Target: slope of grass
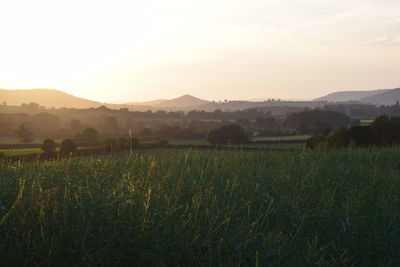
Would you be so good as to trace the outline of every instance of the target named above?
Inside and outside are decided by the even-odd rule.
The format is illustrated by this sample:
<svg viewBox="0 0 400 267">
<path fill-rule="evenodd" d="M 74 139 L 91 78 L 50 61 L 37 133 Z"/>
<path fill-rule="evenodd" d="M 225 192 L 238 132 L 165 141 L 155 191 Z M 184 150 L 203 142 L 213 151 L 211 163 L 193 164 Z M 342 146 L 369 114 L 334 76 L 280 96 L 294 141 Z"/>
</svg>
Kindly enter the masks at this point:
<svg viewBox="0 0 400 267">
<path fill-rule="evenodd" d="M 257 152 L 207 151 L 149 151 L 100 157 L 67 159 L 61 161 L 0 166 L 0 252 L 1 266 L 39 265 L 72 266 L 78 265 L 89 266 L 267 266 L 330 266 L 345 265 L 368 266 L 398 266 L 400 261 L 400 165 L 395 159 L 400 157 L 400 149 L 366 149 L 341 151 Z"/>
</svg>

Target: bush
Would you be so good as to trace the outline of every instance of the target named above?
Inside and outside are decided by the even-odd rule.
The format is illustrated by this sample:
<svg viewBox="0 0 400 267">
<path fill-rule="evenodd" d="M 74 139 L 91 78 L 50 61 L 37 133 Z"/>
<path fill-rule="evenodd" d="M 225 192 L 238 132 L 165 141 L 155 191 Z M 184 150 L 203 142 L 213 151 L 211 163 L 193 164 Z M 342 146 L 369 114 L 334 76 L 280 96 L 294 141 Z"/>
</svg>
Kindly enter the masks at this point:
<svg viewBox="0 0 400 267">
<path fill-rule="evenodd" d="M 373 123 L 369 126 L 354 126 L 347 129 L 343 128 L 339 130 L 330 133 L 322 137 L 314 137 L 307 141 L 307 147 L 312 148 L 318 145 L 325 145 L 339 148 L 344 147 L 348 147 L 349 145 L 353 145 L 357 147 L 363 147 L 376 145 L 377 146 L 390 146 L 400 144 L 400 117 L 395 117 L 382 116 L 375 119 Z"/>
<path fill-rule="evenodd" d="M 342 127 L 346 127 L 351 124 L 351 119 L 347 115 L 337 112 L 333 111 L 319 110 L 309 110 L 305 111 L 289 114 L 286 120 L 286 124 L 296 128 L 299 134 L 326 134 L 332 129 L 338 129 Z"/>
<path fill-rule="evenodd" d="M 16 136 L 19 138 L 22 143 L 30 143 L 34 140 L 33 137 L 33 133 L 23 124 L 19 126 L 15 131 Z"/>
<path fill-rule="evenodd" d="M 139 139 L 135 137 L 131 137 L 130 140 L 130 144 L 132 149 L 134 149 L 140 147 L 140 143 Z"/>
<path fill-rule="evenodd" d="M 212 144 L 240 144 L 249 143 L 250 141 L 249 137 L 241 126 L 233 124 L 224 126 L 211 130 L 207 137 L 207 141 Z"/>
<path fill-rule="evenodd" d="M 323 141 L 324 140 L 324 136 L 318 135 L 319 136 L 314 136 L 307 139 L 305 144 L 306 148 L 313 149 L 320 145 Z"/>
<path fill-rule="evenodd" d="M 129 148 L 129 144 L 128 139 L 121 137 L 117 139 L 117 148 L 120 149 L 127 149 Z"/>
<path fill-rule="evenodd" d="M 77 151 L 77 146 L 75 142 L 71 139 L 64 139 L 61 143 L 60 148 L 60 152 L 64 154 L 69 154 L 73 153 Z"/>
<path fill-rule="evenodd" d="M 46 153 L 54 153 L 56 149 L 57 146 L 55 142 L 51 139 L 45 139 L 43 142 L 41 149 Z"/>
<path fill-rule="evenodd" d="M 400 143 L 400 117 L 389 117 L 385 115 L 377 118 L 371 123 L 370 127 L 372 131 L 375 136 L 375 141 L 377 145 L 388 146 Z"/>
<path fill-rule="evenodd" d="M 370 146 L 375 144 L 376 139 L 371 127 L 367 126 L 353 126 L 348 129 L 347 134 L 349 139 L 349 143 L 354 145 L 360 147 Z"/>
<path fill-rule="evenodd" d="M 99 138 L 99 134 L 97 130 L 93 128 L 86 128 L 86 129 L 82 131 L 82 133 L 76 135 L 74 139 L 78 142 L 94 142 L 94 143 L 98 142 Z"/>
<path fill-rule="evenodd" d="M 117 139 L 113 138 L 108 138 L 104 140 L 104 144 L 106 147 L 107 148 L 113 150 L 117 148 Z"/>
<path fill-rule="evenodd" d="M 125 150 L 130 148 L 130 145 L 132 149 L 134 149 L 140 147 L 140 142 L 138 138 L 134 137 L 130 138 L 130 142 L 129 143 L 129 139 L 123 138 L 121 137 L 117 139 L 113 138 L 109 138 L 104 141 L 106 147 L 110 149 L 117 150 Z"/>
<path fill-rule="evenodd" d="M 161 147 L 167 147 L 165 146 L 169 145 L 169 141 L 167 140 L 159 140 L 157 143 L 158 146 Z"/>
</svg>

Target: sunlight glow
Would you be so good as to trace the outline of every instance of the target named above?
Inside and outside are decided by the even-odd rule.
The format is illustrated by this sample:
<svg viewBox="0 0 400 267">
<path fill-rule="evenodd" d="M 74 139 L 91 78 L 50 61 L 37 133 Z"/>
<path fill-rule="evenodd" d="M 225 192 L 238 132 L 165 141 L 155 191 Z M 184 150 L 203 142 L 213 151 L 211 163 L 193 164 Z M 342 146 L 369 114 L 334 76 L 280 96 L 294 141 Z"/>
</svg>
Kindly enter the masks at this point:
<svg viewBox="0 0 400 267">
<path fill-rule="evenodd" d="M 1 1 L 0 6 L 0 88 L 56 88 L 79 96 L 102 101 L 132 101 L 176 96 L 187 93 L 209 99 L 242 99 L 259 97 L 310 98 L 338 89 L 362 89 L 389 88 L 399 86 L 400 52 L 400 2 L 371 0 L 339 2 L 335 1 L 299 0 L 242 1 L 231 0 L 191 2 L 179 0 L 169 1 L 65 1 L 42 0 L 38 1 Z"/>
</svg>

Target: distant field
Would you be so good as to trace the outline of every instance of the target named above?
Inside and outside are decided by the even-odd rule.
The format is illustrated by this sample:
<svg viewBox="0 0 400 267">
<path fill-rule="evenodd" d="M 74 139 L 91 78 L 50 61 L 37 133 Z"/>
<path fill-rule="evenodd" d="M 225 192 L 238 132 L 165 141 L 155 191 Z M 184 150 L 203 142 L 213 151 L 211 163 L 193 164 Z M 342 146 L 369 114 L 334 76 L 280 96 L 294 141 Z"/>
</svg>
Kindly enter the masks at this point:
<svg viewBox="0 0 400 267">
<path fill-rule="evenodd" d="M 39 153 L 44 152 L 39 148 L 30 148 L 28 149 L 11 149 L 13 150 L 0 149 L 0 152 L 2 152 L 6 154 L 7 156 L 24 155 L 36 153 Z"/>
<path fill-rule="evenodd" d="M 245 147 L 253 147 L 269 149 L 303 149 L 305 148 L 305 144 L 299 143 L 290 143 L 272 144 L 262 144 L 254 143 L 252 144 L 247 144 L 242 146 Z"/>
<path fill-rule="evenodd" d="M 209 143 L 205 140 L 201 139 L 180 139 L 178 140 L 169 140 L 169 143 L 173 145 L 204 145 Z"/>
<path fill-rule="evenodd" d="M 264 136 L 251 137 L 251 140 L 254 141 L 302 141 L 306 140 L 311 136 L 307 135 L 300 135 L 298 136 L 276 136 L 272 137 Z"/>
<path fill-rule="evenodd" d="M 366 126 L 371 124 L 374 120 L 360 120 L 360 124 L 363 125 L 365 125 Z"/>
<path fill-rule="evenodd" d="M 25 155 L 38 153 L 42 153 L 44 152 L 40 149 L 42 148 L 24 148 L 22 149 L 0 149 L 0 152 L 6 153 L 4 154 L 7 156 Z M 86 149 L 83 147 L 78 147 L 78 149 Z M 58 147 L 57 150 L 55 151 L 58 151 Z"/>
<path fill-rule="evenodd" d="M 304 141 L 306 140 L 311 136 L 307 135 L 302 135 L 298 136 L 285 136 L 265 137 L 267 136 L 252 137 L 250 138 L 252 142 L 261 141 Z M 171 144 L 178 145 L 202 145 L 207 144 L 209 143 L 205 140 L 201 139 L 181 139 L 177 140 L 169 140 L 170 145 Z"/>
<path fill-rule="evenodd" d="M 20 143 L 20 139 L 16 137 L 0 137 L 0 144 L 18 144 Z M 33 142 L 30 143 L 34 144 L 41 144 L 45 138 L 35 138 Z M 61 142 L 62 140 L 63 139 L 59 139 L 55 138 L 57 139 L 52 139 L 56 142 Z"/>
<path fill-rule="evenodd" d="M 297 152 L 251 151 L 143 150 L 132 154 L 124 153 L 98 157 L 76 158 L 52 162 L 8 164 L 0 161 L 0 257 L 2 266 L 250 266 L 399 266 L 400 214 L 400 168 L 396 159 L 400 157 L 400 148 L 377 149 L 364 149 L 301 151 Z"/>
</svg>

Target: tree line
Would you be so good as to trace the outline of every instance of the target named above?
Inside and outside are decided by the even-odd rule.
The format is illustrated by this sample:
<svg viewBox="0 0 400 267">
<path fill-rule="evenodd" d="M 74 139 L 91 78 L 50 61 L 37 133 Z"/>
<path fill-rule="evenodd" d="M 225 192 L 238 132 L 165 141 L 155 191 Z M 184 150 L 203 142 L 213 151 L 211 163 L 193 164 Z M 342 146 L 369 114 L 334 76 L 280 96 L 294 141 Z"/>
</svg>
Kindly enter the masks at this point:
<svg viewBox="0 0 400 267">
<path fill-rule="evenodd" d="M 10 129 L 6 134 L 4 129 L 0 130 L 0 136 L 17 136 L 21 142 L 26 143 L 32 142 L 36 138 L 47 138 L 47 137 L 60 139 L 68 137 L 73 139 L 77 142 L 90 142 L 94 143 L 108 138 L 119 137 L 127 137 L 128 133 L 144 141 L 158 140 L 189 139 L 205 139 L 213 129 L 219 128 L 233 124 L 240 126 L 248 136 L 282 136 L 311 134 L 313 135 L 348 126 L 357 123 L 344 114 L 332 111 L 320 110 L 306 110 L 304 111 L 288 114 L 285 118 L 273 117 L 268 114 L 264 113 L 253 120 L 246 118 L 234 120 L 162 120 L 136 121 L 134 125 L 128 124 L 124 124 L 121 119 L 113 116 L 104 115 L 97 118 L 100 123 L 96 124 L 83 123 L 78 119 L 71 117 L 69 124 L 66 128 L 60 126 L 59 118 L 52 114 L 36 114 L 32 116 L 21 116 L 21 114 L 0 114 L 0 123 L 6 119 L 11 120 L 14 124 L 20 122 L 21 124 L 14 129 Z M 19 121 L 18 116 L 24 118 Z M 35 118 L 31 120 L 25 121 L 30 118 Z M 54 130 L 51 125 L 55 126 Z M 43 119 L 38 120 L 38 117 Z"/>
<path fill-rule="evenodd" d="M 383 115 L 377 118 L 369 125 L 357 125 L 346 128 L 344 127 L 337 130 L 328 132 L 314 136 L 307 141 L 307 146 L 311 148 L 327 146 L 327 147 L 344 148 L 352 146 L 355 147 L 382 146 L 391 146 L 400 144 L 400 117 Z"/>
</svg>

